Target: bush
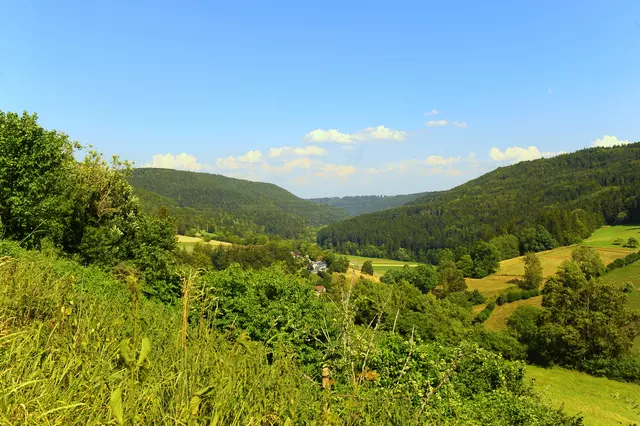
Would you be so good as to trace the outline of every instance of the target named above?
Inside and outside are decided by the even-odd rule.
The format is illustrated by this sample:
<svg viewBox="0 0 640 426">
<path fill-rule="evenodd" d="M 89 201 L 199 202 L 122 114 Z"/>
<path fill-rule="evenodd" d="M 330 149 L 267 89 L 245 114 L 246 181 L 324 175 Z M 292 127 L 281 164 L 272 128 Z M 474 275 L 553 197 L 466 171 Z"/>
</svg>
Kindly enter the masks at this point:
<svg viewBox="0 0 640 426">
<path fill-rule="evenodd" d="M 484 322 L 488 319 L 495 308 L 496 304 L 496 303 L 492 301 L 474 318 L 473 323 L 477 324 L 480 323 Z"/>
<path fill-rule="evenodd" d="M 627 240 L 627 241 L 624 247 L 632 248 L 636 248 L 640 247 L 640 243 L 637 238 L 631 237 Z"/>
<path fill-rule="evenodd" d="M 626 242 L 621 238 L 617 238 L 613 243 L 613 245 L 622 245 Z"/>
<path fill-rule="evenodd" d="M 474 291 L 468 293 L 467 295 L 467 299 L 472 306 L 473 306 L 481 304 L 485 302 L 485 298 L 483 294 L 476 289 L 472 290 Z"/>
</svg>

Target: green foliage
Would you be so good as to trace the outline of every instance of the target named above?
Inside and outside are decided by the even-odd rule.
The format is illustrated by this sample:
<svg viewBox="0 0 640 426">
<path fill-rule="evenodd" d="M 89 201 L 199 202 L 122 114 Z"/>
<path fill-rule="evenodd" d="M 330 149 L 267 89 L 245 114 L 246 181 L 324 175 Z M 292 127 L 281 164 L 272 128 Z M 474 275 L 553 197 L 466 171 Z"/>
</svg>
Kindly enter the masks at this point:
<svg viewBox="0 0 640 426">
<path fill-rule="evenodd" d="M 361 271 L 364 274 L 370 275 L 373 275 L 374 273 L 373 265 L 371 261 L 366 261 L 362 264 Z"/>
<path fill-rule="evenodd" d="M 485 302 L 485 298 L 483 294 L 477 289 L 475 289 L 471 292 L 467 293 L 469 303 L 473 306 L 481 304 Z"/>
<path fill-rule="evenodd" d="M 420 265 L 413 267 L 406 265 L 400 269 L 389 269 L 381 278 L 381 282 L 388 284 L 396 284 L 404 281 L 416 287 L 423 293 L 429 293 L 438 283 L 438 273 L 435 267 L 430 265 Z"/>
<path fill-rule="evenodd" d="M 27 247 L 38 247 L 42 238 L 48 237 L 56 244 L 62 244 L 69 229 L 73 210 L 73 182 L 77 169 L 73 154 L 77 147 L 66 134 L 46 130 L 37 124 L 37 115 L 7 113 L 0 111 L 0 223 L 2 224 L 4 236 L 20 241 Z"/>
<path fill-rule="evenodd" d="M 607 272 L 629 265 L 639 260 L 640 260 L 640 252 L 638 253 L 632 253 L 628 255 L 623 258 L 619 258 L 612 262 L 613 263 L 608 264 L 606 268 Z"/>
<path fill-rule="evenodd" d="M 524 259 L 525 266 L 524 267 L 524 274 L 522 284 L 522 288 L 527 289 L 538 289 L 542 283 L 543 277 L 543 273 L 541 263 L 538 257 L 533 253 L 527 253 Z"/>
<path fill-rule="evenodd" d="M 348 213 L 341 209 L 304 200 L 273 184 L 247 181 L 213 174 L 163 169 L 138 168 L 134 170 L 129 180 L 142 200 L 146 210 L 155 212 L 162 206 L 166 206 L 172 214 L 177 217 L 179 229 L 185 231 L 190 228 L 205 229 L 210 231 L 216 239 L 227 240 L 230 235 L 252 238 L 261 233 L 288 238 L 297 238 L 305 234 L 305 228 L 309 226 L 321 226 L 347 217 Z"/>
<path fill-rule="evenodd" d="M 570 367 L 589 371 L 597 360 L 602 359 L 611 360 L 620 359 L 628 354 L 635 337 L 640 334 L 640 313 L 629 311 L 625 306 L 627 297 L 622 287 L 599 279 L 587 279 L 580 265 L 574 261 L 567 261 L 561 265 L 556 276 L 549 280 L 542 291 L 543 297 L 542 304 L 544 309 L 541 315 L 536 314 L 537 332 L 533 332 L 533 313 L 520 314 L 511 321 L 510 328 L 514 329 L 522 342 L 529 345 L 530 358 L 543 362 L 551 362 Z M 585 268 L 588 272 L 593 270 L 590 266 Z M 640 375 L 633 380 L 640 381 Z"/>
<path fill-rule="evenodd" d="M 491 239 L 490 242 L 497 249 L 500 254 L 500 260 L 504 260 L 509 259 L 520 256 L 520 243 L 518 239 L 515 235 L 505 234 Z"/>
<path fill-rule="evenodd" d="M 628 212 L 627 221 L 640 222 L 640 168 L 636 167 L 640 156 L 640 143 L 611 148 L 592 148 L 552 158 L 523 162 L 507 167 L 500 168 L 450 190 L 426 194 L 405 206 L 355 217 L 333 224 L 318 232 L 318 242 L 323 246 L 339 248 L 348 241 L 363 247 L 370 245 L 384 245 L 390 258 L 400 246 L 412 252 L 417 260 L 424 262 L 431 261 L 431 252 L 441 248 L 471 247 L 477 240 L 489 241 L 493 238 L 507 234 L 519 236 L 521 253 L 551 249 L 559 245 L 573 244 L 586 237 L 600 225 L 614 223 L 620 212 Z"/>
<path fill-rule="evenodd" d="M 424 193 L 418 193 L 416 194 L 386 196 L 382 195 L 333 197 L 309 199 L 311 201 L 336 207 L 347 211 L 352 216 L 357 216 L 363 214 L 379 211 L 401 206 L 413 201 L 426 194 Z"/>
<path fill-rule="evenodd" d="M 510 291 L 505 294 L 501 295 L 496 299 L 496 303 L 501 306 L 506 303 L 510 303 L 521 300 L 526 300 L 540 295 L 540 291 L 537 289 L 530 289 L 528 290 L 514 291 Z"/>
<path fill-rule="evenodd" d="M 627 241 L 624 246 L 630 248 L 636 248 L 640 247 L 640 243 L 637 238 L 633 237 L 630 237 Z"/>
<path fill-rule="evenodd" d="M 476 278 L 482 278 L 496 272 L 500 266 L 500 255 L 497 249 L 489 243 L 482 241 L 477 242 L 471 251 L 471 257 L 473 260 L 474 269 L 473 270 L 473 276 Z"/>
<path fill-rule="evenodd" d="M 5 237 L 19 241 L 27 247 L 36 247 L 45 240 L 88 263 L 93 263 L 109 269 L 123 262 L 130 262 L 139 270 L 147 292 L 165 300 L 177 297 L 177 282 L 172 270 L 172 252 L 175 247 L 175 230 L 172 220 L 166 216 L 152 217 L 140 213 L 131 187 L 126 180 L 131 166 L 115 157 L 109 164 L 98 152 L 89 149 L 79 164 L 72 155 L 80 146 L 69 141 L 66 135 L 44 129 L 38 125 L 36 115 L 5 113 L 0 112 L 0 221 L 3 225 Z"/>
<path fill-rule="evenodd" d="M 488 319 L 495 308 L 496 304 L 495 302 L 490 302 L 474 319 L 473 323 L 480 323 L 484 322 Z"/>
<path fill-rule="evenodd" d="M 465 277 L 469 277 L 473 276 L 474 270 L 474 262 L 472 258 L 469 254 L 464 254 L 456 263 L 456 268 L 462 272 Z"/>
<path fill-rule="evenodd" d="M 605 267 L 597 250 L 592 247 L 579 246 L 574 249 L 571 254 L 572 260 L 574 262 L 578 265 L 587 280 L 601 276 L 605 271 Z"/>
<path fill-rule="evenodd" d="M 448 294 L 454 292 L 464 291 L 468 288 L 462 272 L 458 269 L 454 267 L 448 266 L 439 270 L 440 283 L 442 286 L 444 294 Z"/>
<path fill-rule="evenodd" d="M 624 245 L 625 243 L 625 241 L 621 238 L 616 238 L 613 243 L 613 245 Z"/>
<path fill-rule="evenodd" d="M 393 292 L 392 316 L 380 326 L 356 326 L 349 320 L 351 310 L 364 295 L 349 299 L 338 296 L 351 288 L 348 281 L 329 298 L 315 296 L 309 286 L 277 267 L 258 271 L 243 271 L 234 266 L 227 271 L 206 273 L 202 278 L 184 278 L 182 310 L 141 297 L 132 275 L 122 276 L 130 290 L 96 267 L 84 268 L 70 261 L 22 251 L 14 245 L 0 244 L 2 255 L 11 252 L 14 257 L 0 266 L 0 313 L 12 316 L 10 327 L 3 323 L 0 357 L 0 386 L 7 391 L 0 396 L 0 408 L 7 423 L 44 424 L 165 424 L 395 424 L 576 424 L 575 420 L 542 403 L 525 383 L 523 366 L 461 339 L 469 333 L 469 324 L 452 321 L 464 311 L 404 283 L 396 287 L 377 283 L 368 289 L 377 292 L 382 286 Z M 37 305 L 49 306 L 37 316 L 10 307 L 22 290 L 38 297 Z M 488 335 L 483 339 L 510 358 L 517 355 L 503 335 Z M 332 382 L 322 389 L 321 366 L 327 366 Z M 418 314 L 414 323 L 399 322 L 409 311 Z M 424 342 L 422 330 L 430 330 L 438 341 Z M 72 285 L 48 285 L 67 279 Z M 452 326 L 467 330 L 459 334 Z M 397 311 L 397 326 L 392 330 Z"/>
</svg>

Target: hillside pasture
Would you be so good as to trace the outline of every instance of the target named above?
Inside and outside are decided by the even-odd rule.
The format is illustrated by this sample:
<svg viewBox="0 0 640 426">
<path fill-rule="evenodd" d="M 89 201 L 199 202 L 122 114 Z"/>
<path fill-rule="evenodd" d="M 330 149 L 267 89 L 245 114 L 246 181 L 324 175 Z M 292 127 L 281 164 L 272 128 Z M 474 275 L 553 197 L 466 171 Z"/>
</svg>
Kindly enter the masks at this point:
<svg viewBox="0 0 640 426">
<path fill-rule="evenodd" d="M 524 273 L 524 256 L 519 257 L 506 260 L 500 262 L 500 269 L 496 273 L 481 279 L 474 279 L 470 278 L 466 279 L 469 290 L 477 289 L 487 297 L 495 297 L 508 290 L 516 287 L 516 280 L 521 279 Z M 558 268 L 563 261 L 570 260 L 572 251 L 577 245 L 562 247 L 547 251 L 536 253 L 540 260 L 543 270 L 543 275 L 547 278 L 556 273 Z M 635 250 L 614 246 L 609 247 L 595 247 L 599 253 L 605 265 L 609 264 L 615 260 L 626 256 Z"/>
<path fill-rule="evenodd" d="M 501 306 L 496 306 L 490 317 L 484 322 L 484 325 L 487 329 L 496 331 L 501 330 L 506 328 L 509 317 L 521 306 L 532 306 L 541 308 L 542 296 L 538 296 L 525 300 L 520 300 L 510 303 L 506 303 Z"/>
<path fill-rule="evenodd" d="M 351 268 L 359 270 L 365 261 L 371 261 L 374 269 L 374 273 L 379 276 L 383 275 L 387 270 L 392 269 L 396 269 L 403 268 L 405 264 L 411 266 L 416 266 L 419 264 L 415 262 L 396 261 L 398 260 L 384 259 L 367 257 L 351 255 L 346 255 L 350 262 Z"/>
<path fill-rule="evenodd" d="M 534 387 L 542 396 L 545 401 L 558 408 L 562 407 L 566 413 L 572 415 L 579 414 L 584 417 L 584 424 L 588 426 L 621 425 L 640 424 L 640 411 L 637 406 L 640 402 L 640 385 L 619 382 L 603 378 L 594 377 L 583 373 L 559 368 L 544 368 L 533 366 L 526 366 L 526 377 L 534 382 Z"/>
<path fill-rule="evenodd" d="M 640 225 L 618 225 L 616 226 L 604 226 L 598 229 L 587 239 L 582 243 L 583 245 L 606 248 L 620 248 L 621 246 L 613 244 L 616 239 L 621 239 L 625 241 L 632 237 L 634 237 L 640 240 Z"/>
<path fill-rule="evenodd" d="M 215 247 L 220 246 L 230 246 L 231 243 L 220 241 L 215 240 L 211 240 L 207 243 L 203 239 L 199 237 L 192 237 L 181 235 L 177 236 L 178 247 L 183 248 L 190 254 L 193 250 L 194 246 L 198 243 L 209 244 Z"/>
</svg>

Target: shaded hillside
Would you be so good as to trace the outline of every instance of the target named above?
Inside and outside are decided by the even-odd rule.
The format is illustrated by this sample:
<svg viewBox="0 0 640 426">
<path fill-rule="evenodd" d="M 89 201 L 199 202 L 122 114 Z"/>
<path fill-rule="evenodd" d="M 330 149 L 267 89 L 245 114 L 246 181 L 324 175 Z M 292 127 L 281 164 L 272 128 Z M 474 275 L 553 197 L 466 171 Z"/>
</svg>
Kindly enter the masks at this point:
<svg viewBox="0 0 640 426">
<path fill-rule="evenodd" d="M 350 215 L 355 216 L 388 209 L 401 206 L 413 201 L 420 197 L 425 195 L 425 193 L 418 193 L 416 194 L 410 194 L 389 196 L 375 195 L 316 198 L 309 200 L 314 202 L 334 206 L 346 210 Z"/>
<path fill-rule="evenodd" d="M 287 191 L 273 184 L 236 179 L 219 175 L 164 169 L 140 168 L 135 170 L 130 180 L 147 209 L 156 209 L 164 205 L 178 218 L 179 226 L 208 229 L 212 232 L 224 232 L 242 236 L 248 234 L 264 233 L 277 235 L 288 238 L 296 237 L 303 233 L 306 226 L 318 226 L 328 224 L 349 216 L 345 211 L 332 206 L 322 205 L 301 199 Z"/>
<path fill-rule="evenodd" d="M 442 248 L 468 247 L 478 240 L 488 240 L 499 235 L 512 234 L 519 236 L 522 250 L 522 243 L 545 233 L 540 227 L 546 228 L 557 244 L 571 244 L 587 236 L 598 226 L 605 223 L 621 223 L 640 220 L 640 142 L 622 147 L 606 148 L 592 148 L 552 158 L 523 162 L 507 167 L 502 167 L 448 191 L 426 194 L 406 206 L 360 216 L 331 225 L 319 233 L 318 238 L 320 244 L 348 251 L 378 247 L 388 256 L 396 257 L 407 254 L 422 260 L 429 260 L 434 250 Z"/>
</svg>

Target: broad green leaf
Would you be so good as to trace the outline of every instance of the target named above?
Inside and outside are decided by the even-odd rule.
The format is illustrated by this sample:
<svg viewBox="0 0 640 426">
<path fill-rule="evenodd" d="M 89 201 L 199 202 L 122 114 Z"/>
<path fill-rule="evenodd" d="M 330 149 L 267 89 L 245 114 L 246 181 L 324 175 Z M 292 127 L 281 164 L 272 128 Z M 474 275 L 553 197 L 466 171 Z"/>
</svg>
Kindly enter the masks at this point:
<svg viewBox="0 0 640 426">
<path fill-rule="evenodd" d="M 123 425 L 124 423 L 124 418 L 122 398 L 122 389 L 117 387 L 111 394 L 109 404 L 111 411 L 113 415 L 117 420 L 118 424 Z"/>
<path fill-rule="evenodd" d="M 151 350 L 151 340 L 146 337 L 145 336 L 142 340 L 141 349 L 138 359 L 137 364 L 138 367 L 142 366 L 144 362 Z"/>
</svg>

